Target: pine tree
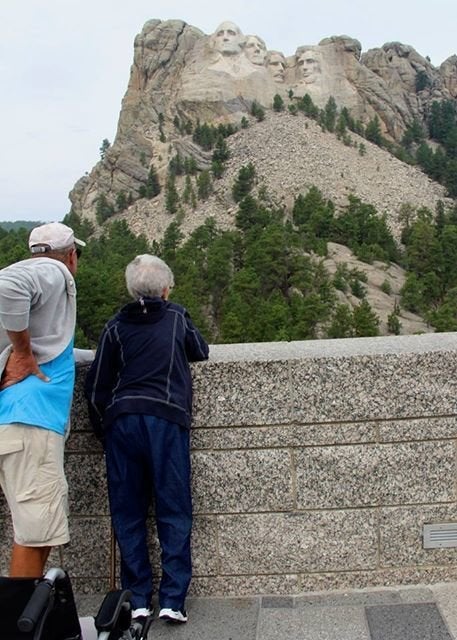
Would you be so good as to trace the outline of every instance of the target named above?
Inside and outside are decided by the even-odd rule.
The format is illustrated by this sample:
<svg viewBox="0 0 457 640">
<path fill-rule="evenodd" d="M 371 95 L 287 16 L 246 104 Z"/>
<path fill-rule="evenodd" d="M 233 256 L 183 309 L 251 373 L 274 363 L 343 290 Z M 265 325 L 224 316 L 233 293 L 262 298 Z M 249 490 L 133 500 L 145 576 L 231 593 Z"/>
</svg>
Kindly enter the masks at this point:
<svg viewBox="0 0 457 640">
<path fill-rule="evenodd" d="M 126 209 L 128 205 L 127 197 L 125 193 L 126 192 L 122 190 L 117 194 L 116 201 L 117 209 L 118 211 L 122 211 Z"/>
<path fill-rule="evenodd" d="M 384 141 L 383 140 L 380 124 L 379 117 L 376 115 L 373 119 L 369 121 L 365 131 L 365 135 L 366 139 L 370 141 L 379 146 L 382 146 Z"/>
<path fill-rule="evenodd" d="M 399 315 L 394 308 L 394 311 L 388 315 L 387 322 L 388 331 L 395 335 L 400 335 L 402 324 L 399 319 Z"/>
<path fill-rule="evenodd" d="M 235 202 L 239 202 L 250 192 L 254 185 L 255 173 L 255 169 L 253 164 L 249 163 L 248 165 L 245 165 L 240 168 L 237 178 L 233 186 L 232 190 L 232 194 Z"/>
<path fill-rule="evenodd" d="M 192 195 L 195 199 L 195 196 L 190 175 L 187 175 L 185 181 L 185 186 L 182 197 L 184 203 L 189 204 L 193 203 L 192 202 Z"/>
<path fill-rule="evenodd" d="M 177 213 L 179 201 L 179 196 L 175 184 L 175 179 L 173 175 L 169 174 L 166 185 L 165 200 L 165 206 L 167 211 L 171 214 Z"/>
<path fill-rule="evenodd" d="M 337 306 L 330 325 L 327 330 L 327 338 L 346 338 L 353 337 L 354 333 L 353 322 L 353 314 L 350 308 L 347 304 L 339 304 Z"/>
<path fill-rule="evenodd" d="M 183 237 L 179 224 L 175 222 L 171 222 L 166 229 L 159 247 L 159 251 L 158 252 L 165 261 L 171 265 L 175 259 L 177 250 Z"/>
<path fill-rule="evenodd" d="M 98 223 L 101 224 L 107 219 L 113 215 L 115 211 L 113 205 L 109 202 L 104 194 L 100 194 L 97 199 L 96 210 L 96 218 Z"/>
<path fill-rule="evenodd" d="M 367 337 L 379 335 L 379 319 L 375 312 L 372 309 L 368 301 L 365 298 L 359 305 L 354 308 L 353 313 L 353 317 L 354 333 L 355 337 Z"/>
<path fill-rule="evenodd" d="M 212 161 L 218 161 L 222 163 L 226 162 L 230 156 L 230 152 L 227 144 L 223 136 L 219 135 L 216 141 L 214 151 L 212 157 Z"/>
<path fill-rule="evenodd" d="M 111 146 L 111 144 L 107 138 L 103 139 L 101 146 L 99 150 L 100 152 L 100 156 L 103 161 L 104 157 L 105 159 L 106 153 Z"/>
<path fill-rule="evenodd" d="M 145 197 L 151 199 L 157 196 L 161 192 L 161 188 L 156 171 L 152 164 L 148 173 L 148 177 L 145 185 L 141 185 L 139 191 L 140 197 Z"/>
<path fill-rule="evenodd" d="M 251 110 L 250 111 L 252 116 L 254 116 L 259 122 L 264 120 L 265 116 L 265 112 L 261 105 L 255 100 L 254 100 L 251 106 Z"/>
<path fill-rule="evenodd" d="M 279 112 L 280 112 L 284 110 L 284 101 L 282 97 L 278 94 L 275 94 L 275 95 L 273 99 L 273 107 L 274 111 Z"/>
<path fill-rule="evenodd" d="M 337 107 L 335 99 L 331 95 L 325 106 L 324 111 L 324 119 L 325 127 L 329 132 L 334 132 L 336 123 L 337 113 Z"/>
<path fill-rule="evenodd" d="M 230 157 L 230 153 L 226 142 L 222 135 L 219 135 L 217 139 L 212 157 L 212 162 L 211 169 L 213 174 L 215 178 L 221 178 L 224 172 L 225 168 L 225 163 L 228 159 Z"/>
<path fill-rule="evenodd" d="M 203 170 L 200 174 L 197 179 L 197 186 L 198 198 L 201 200 L 207 200 L 212 191 L 212 184 L 210 172 L 207 170 Z"/>
<path fill-rule="evenodd" d="M 223 163 L 222 162 L 217 160 L 213 160 L 211 164 L 211 171 L 213 175 L 216 179 L 220 179 L 222 177 L 225 168 Z"/>
<path fill-rule="evenodd" d="M 415 84 L 415 88 L 416 92 L 419 92 L 423 90 L 428 86 L 430 85 L 430 80 L 425 70 L 419 70 L 416 75 Z"/>
<path fill-rule="evenodd" d="M 184 163 L 184 173 L 187 175 L 195 175 L 198 171 L 197 163 L 194 157 L 193 156 L 189 156 L 185 158 Z"/>
<path fill-rule="evenodd" d="M 298 99 L 297 105 L 298 109 L 303 112 L 310 118 L 317 119 L 319 113 L 319 109 L 313 102 L 309 94 L 306 94 L 302 97 Z"/>
<path fill-rule="evenodd" d="M 169 172 L 170 173 L 175 176 L 183 175 L 185 171 L 185 167 L 179 152 L 170 160 L 168 168 Z"/>
</svg>

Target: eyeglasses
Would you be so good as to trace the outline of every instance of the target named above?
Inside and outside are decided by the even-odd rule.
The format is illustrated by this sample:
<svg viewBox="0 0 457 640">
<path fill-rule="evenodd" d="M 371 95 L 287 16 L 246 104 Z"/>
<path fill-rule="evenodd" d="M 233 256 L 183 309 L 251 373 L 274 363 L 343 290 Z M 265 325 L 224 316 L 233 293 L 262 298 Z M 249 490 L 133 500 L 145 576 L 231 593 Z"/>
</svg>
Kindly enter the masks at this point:
<svg viewBox="0 0 457 640">
<path fill-rule="evenodd" d="M 79 247 L 75 247 L 75 250 L 78 260 L 81 256 L 82 252 L 80 248 Z"/>
</svg>

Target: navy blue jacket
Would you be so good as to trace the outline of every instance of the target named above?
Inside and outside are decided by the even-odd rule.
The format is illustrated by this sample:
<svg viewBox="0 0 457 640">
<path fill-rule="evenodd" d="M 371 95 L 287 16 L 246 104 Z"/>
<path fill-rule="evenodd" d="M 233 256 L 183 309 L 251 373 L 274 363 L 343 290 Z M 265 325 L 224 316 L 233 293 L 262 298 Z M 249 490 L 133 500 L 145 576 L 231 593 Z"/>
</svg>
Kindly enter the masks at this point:
<svg viewBox="0 0 457 640">
<path fill-rule="evenodd" d="M 95 432 L 100 438 L 119 414 L 149 414 L 189 428 L 191 421 L 192 399 L 192 385 L 189 362 L 207 360 L 209 351 L 208 345 L 193 324 L 187 311 L 180 305 L 156 297 L 142 299 L 126 305 L 107 323 L 102 333 L 96 355 L 86 378 L 85 393 L 89 406 L 89 415 Z"/>
</svg>

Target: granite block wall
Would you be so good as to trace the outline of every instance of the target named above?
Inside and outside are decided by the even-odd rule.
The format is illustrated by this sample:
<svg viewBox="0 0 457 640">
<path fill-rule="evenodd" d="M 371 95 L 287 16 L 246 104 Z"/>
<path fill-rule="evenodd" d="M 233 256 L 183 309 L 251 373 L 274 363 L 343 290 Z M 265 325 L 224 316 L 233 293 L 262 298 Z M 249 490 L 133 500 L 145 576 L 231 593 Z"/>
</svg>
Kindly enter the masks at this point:
<svg viewBox="0 0 457 640">
<path fill-rule="evenodd" d="M 205 595 L 292 594 L 314 590 L 457 580 L 457 549 L 423 549 L 422 532 L 424 523 L 457 522 L 456 446 L 457 442 L 457 333 L 382 338 L 284 343 L 213 346 L 209 362 L 193 365 L 194 393 L 194 421 L 192 435 L 193 494 L 195 518 L 193 534 L 194 576 L 190 593 Z M 65 563 L 79 592 L 104 592 L 108 587 L 110 564 L 110 529 L 103 452 L 90 430 L 80 386 L 86 370 L 80 369 L 74 400 L 71 435 L 67 443 L 66 466 L 70 490 L 71 543 L 62 550 L 53 552 L 51 563 Z M 0 500 L 0 571 L 6 573 L 12 528 L 5 502 Z M 153 565 L 159 573 L 159 551 L 151 516 L 150 546 Z"/>
</svg>

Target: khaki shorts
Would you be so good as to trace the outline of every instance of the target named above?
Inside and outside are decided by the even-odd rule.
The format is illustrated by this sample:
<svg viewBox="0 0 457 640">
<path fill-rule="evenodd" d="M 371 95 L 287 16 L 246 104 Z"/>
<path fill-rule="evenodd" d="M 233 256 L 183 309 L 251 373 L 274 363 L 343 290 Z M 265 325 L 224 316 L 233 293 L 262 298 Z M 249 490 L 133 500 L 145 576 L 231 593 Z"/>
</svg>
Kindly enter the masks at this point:
<svg viewBox="0 0 457 640">
<path fill-rule="evenodd" d="M 16 424 L 11 425 L 0 425 L 0 484 L 6 497 L 12 516 L 15 542 L 20 545 L 33 547 L 61 545 L 69 541 L 68 524 L 68 488 L 64 473 L 63 463 L 64 459 L 64 437 L 50 430 Z"/>
</svg>

